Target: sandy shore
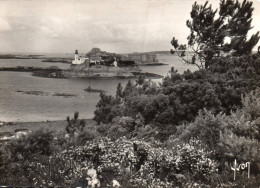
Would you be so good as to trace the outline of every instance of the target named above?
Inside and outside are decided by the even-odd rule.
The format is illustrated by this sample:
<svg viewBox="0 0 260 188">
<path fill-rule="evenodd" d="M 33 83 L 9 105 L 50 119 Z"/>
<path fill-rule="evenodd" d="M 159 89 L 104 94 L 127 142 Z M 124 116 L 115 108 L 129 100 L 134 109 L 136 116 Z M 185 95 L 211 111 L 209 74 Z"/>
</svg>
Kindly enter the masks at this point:
<svg viewBox="0 0 260 188">
<path fill-rule="evenodd" d="M 65 120 L 59 120 L 57 121 L 50 121 L 32 122 L 11 122 L 0 125 L 0 137 L 3 136 L 13 134 L 18 131 L 21 130 L 34 131 L 38 129 L 44 128 L 55 131 L 56 132 L 64 132 L 65 134 L 65 128 L 67 124 L 67 121 Z M 87 119 L 85 120 L 86 124 L 86 127 L 89 127 L 94 125 L 97 123 L 93 120 L 91 119 Z"/>
</svg>

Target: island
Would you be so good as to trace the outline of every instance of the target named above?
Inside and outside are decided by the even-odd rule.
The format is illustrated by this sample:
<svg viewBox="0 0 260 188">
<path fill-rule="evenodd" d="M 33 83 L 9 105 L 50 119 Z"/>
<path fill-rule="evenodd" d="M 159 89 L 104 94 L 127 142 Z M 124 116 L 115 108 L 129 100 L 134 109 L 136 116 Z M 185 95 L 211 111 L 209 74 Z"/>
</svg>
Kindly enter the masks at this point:
<svg viewBox="0 0 260 188">
<path fill-rule="evenodd" d="M 94 89 L 90 87 L 92 86 L 87 86 L 89 87 L 83 90 L 89 93 L 95 93 L 106 92 L 106 91 L 99 89 Z"/>
<path fill-rule="evenodd" d="M 39 77 L 70 79 L 74 78 L 103 79 L 118 78 L 122 79 L 127 78 L 137 78 L 140 76 L 147 78 L 162 78 L 163 76 L 157 74 L 142 72 L 138 66 L 135 62 L 125 58 L 124 56 L 118 54 L 102 51 L 98 48 L 93 48 L 92 50 L 84 55 L 80 55 L 76 49 L 74 60 L 71 61 L 71 66 L 67 69 L 61 69 L 56 66 L 51 66 L 46 68 L 34 67 L 24 67 L 22 66 L 7 68 L 6 67 L 0 68 L 0 71 L 5 71 L 28 72 L 32 72 L 32 75 Z M 59 61 L 63 59 L 61 58 L 56 60 Z"/>
<path fill-rule="evenodd" d="M 95 61 L 103 60 L 104 61 L 112 61 L 112 63 L 115 57 L 121 66 L 137 65 L 142 66 L 154 66 L 167 65 L 167 64 L 159 62 L 157 58 L 157 55 L 166 54 L 170 54 L 170 52 L 168 51 L 161 51 L 145 52 L 139 53 L 141 52 L 137 52 L 126 54 L 121 54 L 111 53 L 104 51 L 102 51 L 98 48 L 92 48 L 91 52 L 86 53 L 84 57 L 89 58 L 94 62 Z M 56 57 L 49 57 L 45 59 L 41 62 L 63 63 L 70 63 L 75 60 L 71 58 L 66 57 L 68 58 L 62 57 L 64 58 Z"/>
<path fill-rule="evenodd" d="M 43 55 L 33 55 L 17 54 L 0 54 L 0 59 L 42 59 L 43 57 Z"/>
</svg>

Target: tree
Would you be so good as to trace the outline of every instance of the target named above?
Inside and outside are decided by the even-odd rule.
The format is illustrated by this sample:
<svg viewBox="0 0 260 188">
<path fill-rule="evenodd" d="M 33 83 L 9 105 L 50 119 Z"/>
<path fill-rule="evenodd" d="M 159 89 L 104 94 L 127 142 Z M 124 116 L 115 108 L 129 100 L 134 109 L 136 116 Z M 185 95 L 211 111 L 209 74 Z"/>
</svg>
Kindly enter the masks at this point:
<svg viewBox="0 0 260 188">
<path fill-rule="evenodd" d="M 66 132 L 71 136 L 73 137 L 75 132 L 83 132 L 85 127 L 85 121 L 83 119 L 79 120 L 78 117 L 79 119 L 79 112 L 75 112 L 74 115 L 74 119 L 70 119 L 70 116 L 67 116 L 67 121 L 68 123 L 66 127 Z"/>
<path fill-rule="evenodd" d="M 117 99 L 119 98 L 116 98 L 110 95 L 107 95 L 103 92 L 101 92 L 100 95 L 100 101 L 97 103 L 96 108 L 97 108 L 94 113 L 95 114 L 94 119 L 99 125 L 102 121 L 102 123 L 110 123 L 114 117 L 115 117 L 122 112 L 122 111 L 118 105 L 119 103 L 120 105 L 120 100 Z"/>
<path fill-rule="evenodd" d="M 139 76 L 137 80 L 136 81 L 136 85 L 140 85 L 141 86 L 145 81 L 145 77 L 143 76 Z"/>
<path fill-rule="evenodd" d="M 245 0 L 241 3 L 239 1 L 229 0 L 221 0 L 219 10 L 213 10 L 207 1 L 204 5 L 198 5 L 196 1 L 192 7 L 191 14 L 191 20 L 187 20 L 186 25 L 190 30 L 190 34 L 188 37 L 188 49 L 186 45 L 179 45 L 178 41 L 174 36 L 171 43 L 175 50 L 171 50 L 172 53 L 176 53 L 180 57 L 187 63 L 196 65 L 200 69 L 208 69 L 211 64 L 211 60 L 219 56 L 224 53 L 229 53 L 238 56 L 250 53 L 255 45 L 258 43 L 260 37 L 258 32 L 247 39 L 248 30 L 252 29 L 251 23 L 252 21 L 252 13 L 254 9 L 252 6 L 252 2 Z M 188 58 L 184 58 L 186 51 L 191 52 Z"/>
<path fill-rule="evenodd" d="M 132 80 L 129 80 L 125 87 L 123 91 L 123 95 L 124 97 L 131 94 L 132 93 L 133 93 L 134 86 L 132 82 L 130 81 Z"/>
<path fill-rule="evenodd" d="M 117 88 L 116 94 L 116 98 L 122 98 L 123 96 L 123 88 L 120 82 L 119 81 Z"/>
</svg>

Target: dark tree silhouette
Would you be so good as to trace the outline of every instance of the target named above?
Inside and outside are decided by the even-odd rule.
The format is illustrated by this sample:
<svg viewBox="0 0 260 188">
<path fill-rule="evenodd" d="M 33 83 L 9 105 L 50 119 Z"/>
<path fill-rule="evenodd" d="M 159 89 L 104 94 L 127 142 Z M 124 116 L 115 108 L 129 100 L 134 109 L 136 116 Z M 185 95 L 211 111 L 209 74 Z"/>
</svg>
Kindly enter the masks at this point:
<svg viewBox="0 0 260 188">
<path fill-rule="evenodd" d="M 121 83 L 118 83 L 116 94 L 116 98 L 122 98 L 123 96 L 123 88 Z"/>
<path fill-rule="evenodd" d="M 79 112 L 75 112 L 74 115 L 74 119 L 70 119 L 70 116 L 66 116 L 68 117 L 66 118 L 68 123 L 65 129 L 68 134 L 73 137 L 75 132 L 83 132 L 85 127 L 85 121 L 81 119 L 82 120 L 77 119 L 79 118 Z"/>
<path fill-rule="evenodd" d="M 248 31 L 252 28 L 251 24 L 252 20 L 252 13 L 254 9 L 252 6 L 252 2 L 245 0 L 241 3 L 239 1 L 229 0 L 221 0 L 219 10 L 213 10 L 207 1 L 204 5 L 198 5 L 196 1 L 192 7 L 191 14 L 191 20 L 187 20 L 186 25 L 190 30 L 190 34 L 188 37 L 188 45 L 179 45 L 177 40 L 174 36 L 171 43 L 174 48 L 175 49 L 170 52 L 175 53 L 187 63 L 196 65 L 200 69 L 207 69 L 210 67 L 212 58 L 218 57 L 224 53 L 227 53 L 238 56 L 250 53 L 255 45 L 258 43 L 260 37 L 258 32 L 254 34 L 248 39 Z M 189 51 L 189 55 L 185 53 Z"/>
</svg>

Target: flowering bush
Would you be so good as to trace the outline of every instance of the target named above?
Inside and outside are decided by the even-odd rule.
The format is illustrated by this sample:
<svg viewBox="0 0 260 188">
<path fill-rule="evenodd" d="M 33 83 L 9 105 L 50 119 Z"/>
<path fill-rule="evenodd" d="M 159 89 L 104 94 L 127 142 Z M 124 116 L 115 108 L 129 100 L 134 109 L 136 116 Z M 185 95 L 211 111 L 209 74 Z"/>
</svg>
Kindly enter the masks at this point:
<svg viewBox="0 0 260 188">
<path fill-rule="evenodd" d="M 34 181 L 34 185 L 46 185 L 73 186 L 84 185 L 93 186 L 103 186 L 108 187 L 117 182 L 124 187 L 125 181 L 133 187 L 171 187 L 175 185 L 201 180 L 210 182 L 211 174 L 215 172 L 216 163 L 208 157 L 212 153 L 209 151 L 205 151 L 201 146 L 198 140 L 194 140 L 189 143 L 178 146 L 175 148 L 166 148 L 160 147 L 158 143 L 151 144 L 140 140 L 128 140 L 124 137 L 115 141 L 105 138 L 101 138 L 92 141 L 88 141 L 85 146 L 72 147 L 50 157 L 48 165 L 31 163 L 31 176 Z M 184 178 L 184 175 L 189 175 L 190 179 Z M 129 177 L 124 181 L 125 175 Z"/>
</svg>

